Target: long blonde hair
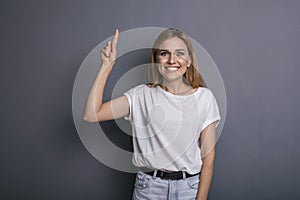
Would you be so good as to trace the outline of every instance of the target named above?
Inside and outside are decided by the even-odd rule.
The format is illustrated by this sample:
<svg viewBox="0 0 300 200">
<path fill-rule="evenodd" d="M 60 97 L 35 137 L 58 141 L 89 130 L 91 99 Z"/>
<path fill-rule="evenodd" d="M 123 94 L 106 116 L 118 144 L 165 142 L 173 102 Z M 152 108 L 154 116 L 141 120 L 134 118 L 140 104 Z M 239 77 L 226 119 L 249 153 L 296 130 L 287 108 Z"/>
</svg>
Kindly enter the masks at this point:
<svg viewBox="0 0 300 200">
<path fill-rule="evenodd" d="M 158 70 L 157 63 L 157 54 L 159 51 L 158 47 L 166 40 L 169 39 L 176 37 L 180 39 L 186 44 L 188 51 L 188 53 L 191 58 L 191 63 L 190 67 L 188 67 L 186 72 L 183 76 L 183 81 L 188 84 L 193 88 L 204 87 L 206 87 L 199 71 L 197 59 L 192 45 L 187 35 L 184 33 L 175 29 L 171 28 L 170 28 L 161 32 L 160 34 L 155 41 L 152 48 L 151 59 L 151 64 L 149 70 L 149 72 L 151 83 L 147 85 L 149 85 L 152 87 L 156 87 L 157 85 L 161 85 L 162 81 L 162 76 Z"/>
</svg>

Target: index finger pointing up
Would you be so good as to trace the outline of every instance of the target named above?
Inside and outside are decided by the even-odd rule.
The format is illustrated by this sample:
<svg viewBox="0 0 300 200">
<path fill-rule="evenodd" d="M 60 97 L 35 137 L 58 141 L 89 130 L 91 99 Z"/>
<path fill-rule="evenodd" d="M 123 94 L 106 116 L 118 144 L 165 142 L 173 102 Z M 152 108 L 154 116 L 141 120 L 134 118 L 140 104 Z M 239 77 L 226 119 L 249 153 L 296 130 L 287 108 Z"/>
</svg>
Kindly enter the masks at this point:
<svg viewBox="0 0 300 200">
<path fill-rule="evenodd" d="M 112 49 L 111 47 L 112 51 L 112 52 L 116 52 L 116 46 L 118 39 L 119 32 L 117 28 L 115 31 L 113 40 L 111 45 Z"/>
</svg>

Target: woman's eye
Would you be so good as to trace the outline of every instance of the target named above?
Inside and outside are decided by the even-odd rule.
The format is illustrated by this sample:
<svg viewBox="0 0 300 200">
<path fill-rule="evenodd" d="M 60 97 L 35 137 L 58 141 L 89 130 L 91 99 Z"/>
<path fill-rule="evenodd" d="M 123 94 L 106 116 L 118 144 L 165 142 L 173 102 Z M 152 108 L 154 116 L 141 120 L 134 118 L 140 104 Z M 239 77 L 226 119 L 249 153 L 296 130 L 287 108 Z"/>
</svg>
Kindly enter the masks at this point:
<svg viewBox="0 0 300 200">
<path fill-rule="evenodd" d="M 160 52 L 160 56 L 167 56 L 168 54 L 168 52 L 163 51 L 165 52 Z"/>
<path fill-rule="evenodd" d="M 184 52 L 177 52 L 176 55 L 179 56 L 184 56 L 185 55 Z"/>
</svg>

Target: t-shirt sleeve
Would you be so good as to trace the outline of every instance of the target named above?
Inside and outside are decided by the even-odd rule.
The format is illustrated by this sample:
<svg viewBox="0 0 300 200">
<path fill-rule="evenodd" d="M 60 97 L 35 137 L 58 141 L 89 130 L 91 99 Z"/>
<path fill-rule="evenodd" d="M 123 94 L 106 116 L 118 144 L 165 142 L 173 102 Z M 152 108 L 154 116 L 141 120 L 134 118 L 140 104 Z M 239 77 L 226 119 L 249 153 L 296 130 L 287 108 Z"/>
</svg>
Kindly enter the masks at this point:
<svg viewBox="0 0 300 200">
<path fill-rule="evenodd" d="M 127 91 L 122 94 L 125 95 L 127 98 L 129 105 L 129 114 L 125 116 L 124 115 L 124 119 L 129 121 L 132 120 L 132 116 L 133 100 L 134 88 L 132 88 Z"/>
<path fill-rule="evenodd" d="M 216 100 L 212 92 L 209 90 L 208 100 L 206 109 L 204 117 L 204 120 L 202 126 L 201 131 L 203 130 L 209 125 L 214 122 L 216 122 L 215 125 L 216 128 L 219 124 L 221 117 L 219 111 L 218 105 Z"/>
</svg>

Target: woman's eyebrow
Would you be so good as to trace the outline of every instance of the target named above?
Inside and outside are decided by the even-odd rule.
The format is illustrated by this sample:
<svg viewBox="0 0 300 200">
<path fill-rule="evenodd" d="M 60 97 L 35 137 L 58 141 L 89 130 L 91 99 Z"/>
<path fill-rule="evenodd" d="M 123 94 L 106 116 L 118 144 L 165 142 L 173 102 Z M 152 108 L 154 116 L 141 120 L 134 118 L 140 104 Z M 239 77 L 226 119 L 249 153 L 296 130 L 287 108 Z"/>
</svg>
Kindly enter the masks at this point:
<svg viewBox="0 0 300 200">
<path fill-rule="evenodd" d="M 186 51 L 183 49 L 175 49 L 175 51 Z M 158 49 L 161 51 L 168 51 L 169 53 L 169 50 L 165 49 Z"/>
</svg>

